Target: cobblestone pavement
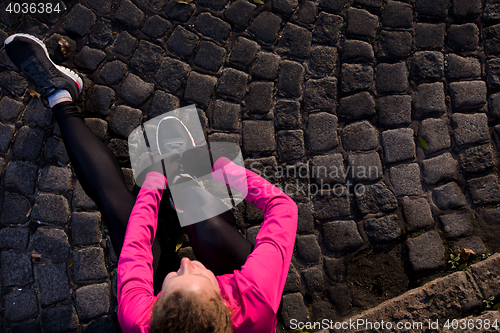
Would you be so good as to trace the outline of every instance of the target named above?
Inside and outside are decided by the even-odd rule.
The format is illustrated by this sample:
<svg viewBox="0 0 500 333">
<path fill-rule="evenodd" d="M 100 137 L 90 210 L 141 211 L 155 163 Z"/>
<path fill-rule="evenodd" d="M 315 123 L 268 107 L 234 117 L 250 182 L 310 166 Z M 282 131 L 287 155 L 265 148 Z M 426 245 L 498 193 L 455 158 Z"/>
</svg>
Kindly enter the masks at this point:
<svg viewBox="0 0 500 333">
<path fill-rule="evenodd" d="M 447 261 L 457 248 L 470 248 L 478 255 L 497 252 L 500 247 L 500 186 L 498 182 L 500 131 L 500 0 L 416 0 L 402 1 L 368 0 L 267 0 L 263 6 L 247 0 L 198 0 L 189 4 L 158 0 L 86 0 L 61 2 L 61 13 L 25 15 L 5 12 L 11 2 L 0 3 L 0 43 L 12 32 L 26 32 L 43 38 L 54 61 L 81 72 L 85 77 L 85 90 L 79 102 L 88 127 L 107 144 L 120 163 L 131 190 L 134 186 L 126 139 L 131 130 L 143 121 L 184 105 L 197 103 L 209 140 L 241 143 L 247 167 L 264 173 L 272 183 L 280 184 L 299 205 L 299 224 L 295 250 L 278 318 L 280 331 L 293 318 L 304 320 L 349 318 L 435 278 L 456 272 Z M 54 119 L 33 92 L 33 85 L 1 52 L 0 57 L 0 217 L 1 277 L 0 294 L 2 301 L 0 332 L 119 332 L 116 322 L 116 260 L 98 210 L 77 182 Z M 250 204 L 235 208 L 238 229 L 253 242 L 263 215 Z M 477 314 L 485 304 L 478 297 L 456 317 Z M 178 253 L 193 256 L 188 242 Z M 460 288 L 469 286 L 464 274 L 449 275 L 465 281 Z M 498 298 L 500 287 L 490 295 Z M 405 317 L 404 305 L 398 315 Z"/>
</svg>

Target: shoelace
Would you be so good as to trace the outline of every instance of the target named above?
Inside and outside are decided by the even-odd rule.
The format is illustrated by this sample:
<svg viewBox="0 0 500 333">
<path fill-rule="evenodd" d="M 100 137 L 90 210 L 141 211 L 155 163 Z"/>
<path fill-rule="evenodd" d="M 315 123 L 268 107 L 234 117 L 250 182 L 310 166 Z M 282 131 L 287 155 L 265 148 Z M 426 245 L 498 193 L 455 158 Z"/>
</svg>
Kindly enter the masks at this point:
<svg viewBox="0 0 500 333">
<path fill-rule="evenodd" d="M 39 89 L 44 96 L 46 90 L 52 87 L 53 85 L 47 75 L 38 61 L 36 60 L 27 65 L 24 69 L 27 75 L 37 84 Z M 53 78 L 59 74 L 53 66 L 49 66 L 48 70 Z"/>
</svg>

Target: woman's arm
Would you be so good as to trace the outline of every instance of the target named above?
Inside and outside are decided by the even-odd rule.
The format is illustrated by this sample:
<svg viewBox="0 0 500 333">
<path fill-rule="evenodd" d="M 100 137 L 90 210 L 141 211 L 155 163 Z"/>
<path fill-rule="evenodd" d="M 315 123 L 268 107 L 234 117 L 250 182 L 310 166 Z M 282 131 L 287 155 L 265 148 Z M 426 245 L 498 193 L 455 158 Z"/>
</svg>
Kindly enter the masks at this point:
<svg viewBox="0 0 500 333">
<path fill-rule="evenodd" d="M 151 248 L 156 233 L 159 207 L 162 195 L 167 185 L 167 180 L 162 174 L 155 172 L 149 172 L 139 193 L 128 223 L 123 246 L 119 259 L 117 273 L 118 277 L 117 294 L 118 306 L 118 318 L 124 333 L 141 331 L 141 326 L 149 325 L 152 306 L 157 297 L 154 296 L 153 281 L 153 257 Z"/>
<path fill-rule="evenodd" d="M 213 178 L 226 184 L 245 194 L 245 198 L 264 212 L 264 221 L 257 236 L 254 250 L 248 257 L 246 262 L 241 270 L 241 274 L 254 284 L 256 288 L 269 303 L 273 310 L 277 312 L 291 261 L 297 228 L 298 212 L 295 202 L 279 189 L 253 172 L 235 164 L 223 156 L 217 160 L 213 168 Z"/>
</svg>

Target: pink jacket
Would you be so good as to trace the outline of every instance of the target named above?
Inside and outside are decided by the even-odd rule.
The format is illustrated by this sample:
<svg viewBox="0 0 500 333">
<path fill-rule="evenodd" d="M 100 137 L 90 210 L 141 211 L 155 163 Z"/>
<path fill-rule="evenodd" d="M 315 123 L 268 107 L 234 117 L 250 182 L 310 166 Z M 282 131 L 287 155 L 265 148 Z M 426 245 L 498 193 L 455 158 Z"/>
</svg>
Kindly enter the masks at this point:
<svg viewBox="0 0 500 333">
<path fill-rule="evenodd" d="M 296 204 L 280 190 L 253 172 L 236 165 L 225 158 L 221 158 L 215 163 L 212 174 L 213 178 L 224 183 L 224 173 L 227 178 L 227 182 L 242 193 L 248 192 L 245 199 L 251 202 L 264 212 L 264 221 L 257 236 L 255 247 L 240 270 L 236 270 L 232 273 L 216 277 L 224 300 L 233 311 L 232 322 L 234 333 L 272 333 L 276 331 L 277 313 L 290 264 L 296 235 L 298 214 Z M 153 283 L 153 258 L 151 248 L 156 232 L 159 204 L 167 182 L 166 178 L 158 173 L 152 172 L 147 175 L 144 186 L 140 191 L 130 217 L 123 246 L 118 265 L 118 318 L 123 332 L 149 332 L 152 307 L 159 295 L 154 296 Z M 150 189 L 152 184 L 164 185 L 163 189 Z"/>
</svg>

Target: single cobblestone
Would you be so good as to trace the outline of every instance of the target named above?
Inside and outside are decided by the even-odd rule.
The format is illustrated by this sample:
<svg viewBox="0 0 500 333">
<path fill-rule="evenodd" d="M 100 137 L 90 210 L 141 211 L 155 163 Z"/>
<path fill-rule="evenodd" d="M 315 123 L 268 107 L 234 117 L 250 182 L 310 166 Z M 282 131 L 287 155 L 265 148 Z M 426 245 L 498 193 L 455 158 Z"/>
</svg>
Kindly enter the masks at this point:
<svg viewBox="0 0 500 333">
<path fill-rule="evenodd" d="M 130 158 L 128 148 L 128 144 L 126 140 L 119 139 L 115 138 L 112 138 L 107 145 L 107 146 L 110 150 L 118 162 L 121 167 L 130 167 Z"/>
<path fill-rule="evenodd" d="M 141 78 L 133 74 L 128 74 L 123 81 L 121 88 L 120 96 L 128 103 L 134 106 L 137 106 L 142 104 L 149 98 L 152 93 L 154 89 L 154 84 L 143 81 Z"/>
<path fill-rule="evenodd" d="M 312 214 L 312 210 L 310 206 L 306 204 L 299 203 L 297 206 L 298 208 L 298 222 L 297 231 L 299 232 L 303 232 L 312 233 L 314 230 L 314 218 Z"/>
<path fill-rule="evenodd" d="M 285 324 L 285 327 L 289 329 L 293 318 L 301 322 L 307 321 L 309 317 L 309 313 L 306 306 L 305 306 L 303 297 L 301 293 L 295 293 L 293 294 L 287 294 L 282 297 L 282 309 L 281 318 Z"/>
<path fill-rule="evenodd" d="M 347 40 L 343 42 L 343 46 L 341 56 L 341 60 L 348 62 L 355 62 L 359 61 L 364 62 L 372 62 L 375 58 L 373 48 L 371 44 L 363 41 L 355 40 Z"/>
<path fill-rule="evenodd" d="M 500 23 L 492 26 L 484 28 L 483 32 L 484 48 L 486 55 L 493 56 L 500 55 Z"/>
<path fill-rule="evenodd" d="M 375 79 L 377 93 L 381 94 L 402 93 L 406 91 L 408 87 L 408 70 L 404 62 L 393 64 L 382 63 L 376 66 L 376 81 Z"/>
<path fill-rule="evenodd" d="M 2 209 L 1 220 L 3 224 L 18 224 L 22 223 L 27 222 L 29 218 L 29 214 L 31 207 L 29 201 L 21 195 L 14 193 L 7 193 L 4 198 L 4 201 Z"/>
<path fill-rule="evenodd" d="M 70 213 L 68 201 L 65 197 L 61 195 L 49 194 L 40 194 L 36 199 L 33 208 L 32 217 L 33 219 L 48 223 L 52 223 L 56 225 L 63 226 L 68 222 Z"/>
<path fill-rule="evenodd" d="M 273 9 L 274 9 L 283 14 L 289 16 L 293 13 L 298 6 L 298 0 L 273 0 L 272 3 Z"/>
<path fill-rule="evenodd" d="M 224 48 L 218 46 L 214 43 L 209 41 L 201 41 L 197 52 L 194 59 L 194 63 L 202 68 L 213 72 L 217 72 L 221 66 L 223 62 L 226 55 L 226 52 Z"/>
<path fill-rule="evenodd" d="M 5 125 L 0 123 L 0 152 L 5 153 L 7 150 L 14 136 L 15 131 L 15 127 L 13 125 L 5 124 Z"/>
<path fill-rule="evenodd" d="M 438 80 L 444 76 L 444 58 L 443 53 L 439 52 L 431 51 L 421 51 L 419 52 L 415 52 L 412 63 L 412 76 L 416 79 L 420 81 L 431 81 Z"/>
<path fill-rule="evenodd" d="M 495 165 L 492 148 L 490 144 L 486 144 L 466 149 L 459 154 L 460 162 L 460 168 L 464 171 L 470 173 L 482 172 L 487 170 Z"/>
<path fill-rule="evenodd" d="M 66 193 L 71 189 L 71 183 L 72 173 L 70 168 L 59 167 L 51 166 L 47 166 L 42 169 L 42 173 L 38 185 L 39 189 L 46 191 L 54 191 Z"/>
<path fill-rule="evenodd" d="M 310 114 L 306 129 L 306 134 L 307 146 L 309 150 L 317 152 L 319 151 L 328 150 L 338 146 L 339 140 L 337 132 L 338 118 L 334 115 L 324 112 L 314 114 Z"/>
<path fill-rule="evenodd" d="M 325 281 L 324 279 L 322 270 L 316 266 L 316 267 L 309 268 L 303 271 L 302 272 L 308 291 L 312 294 L 317 293 L 319 293 L 323 291 L 325 287 Z"/>
<path fill-rule="evenodd" d="M 143 72 L 155 72 L 163 58 L 163 49 L 159 46 L 143 40 L 141 40 L 131 59 L 129 63 L 140 71 Z"/>
<path fill-rule="evenodd" d="M 248 93 L 245 98 L 248 112 L 252 114 L 264 115 L 269 112 L 272 106 L 273 101 L 274 85 L 272 82 L 252 82 L 249 86 Z"/>
<path fill-rule="evenodd" d="M 71 296 L 69 279 L 66 272 L 66 263 L 61 264 L 47 265 L 35 265 L 35 272 L 39 289 L 39 299 L 42 306 L 45 306 L 69 299 Z"/>
<path fill-rule="evenodd" d="M 377 27 L 379 26 L 379 22 L 378 17 L 372 14 L 365 10 L 351 7 L 347 13 L 347 21 L 346 34 L 352 36 L 356 37 L 375 38 L 376 34 Z"/>
<path fill-rule="evenodd" d="M 30 232 L 28 228 L 4 228 L 0 230 L 0 247 L 3 249 L 12 249 L 24 251 L 28 247 L 29 236 Z"/>
<path fill-rule="evenodd" d="M 310 111 L 313 110 L 317 110 L 334 111 L 336 107 L 337 91 L 337 79 L 335 78 L 326 77 L 321 79 L 315 80 L 311 79 L 307 81 L 306 80 L 303 101 L 305 109 Z"/>
<path fill-rule="evenodd" d="M 320 0 L 319 3 L 319 7 L 323 10 L 329 12 L 340 13 L 342 10 L 344 6 L 344 1 L 340 0 Z"/>
<path fill-rule="evenodd" d="M 184 94 L 184 99 L 196 103 L 205 108 L 207 107 L 217 82 L 216 78 L 207 75 L 203 75 L 196 72 L 191 72 L 188 77 Z"/>
<path fill-rule="evenodd" d="M 287 23 L 284 28 L 282 32 L 280 40 L 278 46 L 278 52 L 279 52 L 300 58 L 304 58 L 308 56 L 311 48 L 312 37 L 312 33 L 308 30 L 297 25 L 291 23 Z"/>
<path fill-rule="evenodd" d="M 20 159 L 32 161 L 37 159 L 41 152 L 43 141 L 44 132 L 40 129 L 35 128 L 33 129 L 28 126 L 22 126 L 19 130 L 15 140 L 12 146 L 12 151 L 14 156 Z"/>
<path fill-rule="evenodd" d="M 24 107 L 23 103 L 10 98 L 6 96 L 4 96 L 0 101 L 0 117 L 2 120 L 9 121 L 16 119 Z"/>
<path fill-rule="evenodd" d="M 378 120 L 380 125 L 387 127 L 393 127 L 408 126 L 411 122 L 411 96 L 406 95 L 402 96 L 398 95 L 392 96 L 385 96 L 377 99 L 378 111 Z"/>
<path fill-rule="evenodd" d="M 446 57 L 446 74 L 449 79 L 454 79 L 458 80 L 463 79 L 480 79 L 481 75 L 481 63 L 477 58 L 473 57 L 462 57 L 458 55 L 454 54 L 448 54 Z"/>
<path fill-rule="evenodd" d="M 224 15 L 227 21 L 238 26 L 243 29 L 247 26 L 256 6 L 256 5 L 247 1 L 243 0 L 238 0 L 233 2 L 232 2 L 230 6 L 225 10 Z"/>
<path fill-rule="evenodd" d="M 496 58 L 495 58 L 488 60 L 486 63 L 486 69 L 488 86 L 493 88 L 497 88 L 500 87 L 500 59 Z"/>
<path fill-rule="evenodd" d="M 360 247 L 364 243 L 360 235 L 355 221 L 349 220 L 351 221 L 340 221 L 330 222 L 323 224 L 324 240 L 325 247 L 330 251 L 337 252 L 351 251 L 355 250 Z"/>
<path fill-rule="evenodd" d="M 171 51 L 181 56 L 187 57 L 191 55 L 198 42 L 199 38 L 198 36 L 182 27 L 182 26 L 178 25 L 170 36 L 167 42 L 167 48 Z"/>
<path fill-rule="evenodd" d="M 259 44 L 246 38 L 242 37 L 238 37 L 232 48 L 231 53 L 229 57 L 229 63 L 240 69 L 245 69 L 252 63 L 260 49 Z"/>
<path fill-rule="evenodd" d="M 101 222 L 101 214 L 98 212 L 73 212 L 71 220 L 70 225 L 72 233 L 72 238 L 74 243 L 82 245 L 88 245 L 97 244 L 101 239 L 101 232 L 100 228 Z"/>
<path fill-rule="evenodd" d="M 157 15 L 153 15 L 146 20 L 142 29 L 141 30 L 147 35 L 152 38 L 156 39 L 163 35 L 172 26 L 170 22 Z"/>
<path fill-rule="evenodd" d="M 105 59 L 106 53 L 100 50 L 91 48 L 85 45 L 80 52 L 76 56 L 74 60 L 75 65 L 84 70 L 95 71 L 103 60 Z"/>
<path fill-rule="evenodd" d="M 353 118 L 362 118 L 368 116 L 374 115 L 376 113 L 375 106 L 375 102 L 369 92 L 362 92 L 347 97 L 341 98 L 338 113 L 340 115 Z"/>
<path fill-rule="evenodd" d="M 433 24 L 425 23 L 416 23 L 415 28 L 415 45 L 418 49 L 425 50 L 436 50 L 440 51 L 444 46 L 444 39 L 446 28 L 446 24 L 444 23 Z"/>
<path fill-rule="evenodd" d="M 259 77 L 268 80 L 273 80 L 277 77 L 280 60 L 280 57 L 274 54 L 265 52 L 259 52 L 255 60 L 252 65 L 251 72 L 252 76 Z"/>
<path fill-rule="evenodd" d="M 442 119 L 434 119 L 430 118 L 422 121 L 419 130 L 419 135 L 428 143 L 428 148 L 425 152 L 430 154 L 438 151 L 444 149 L 451 147 L 451 140 L 449 132 L 449 128 L 447 122 Z"/>
<path fill-rule="evenodd" d="M 43 106 L 42 101 L 38 98 L 33 98 L 27 106 L 23 116 L 23 121 L 30 125 L 33 124 L 36 126 L 44 128 L 45 127 L 49 127 L 52 123 L 53 118 L 51 109 Z"/>
<path fill-rule="evenodd" d="M 35 292 L 32 288 L 22 289 L 23 290 L 18 289 L 11 292 L 5 296 L 4 301 L 4 310 L 3 314 L 5 319 L 10 322 L 19 322 L 35 316 L 38 314 L 38 305 Z"/>
<path fill-rule="evenodd" d="M 325 257 L 323 263 L 324 261 L 324 269 L 328 277 L 335 282 L 343 282 L 346 271 L 345 267 L 343 263 L 342 259 L 331 258 Z"/>
<path fill-rule="evenodd" d="M 183 4 L 171 1 L 167 5 L 164 10 L 164 11 L 168 18 L 175 20 L 177 20 L 183 22 L 187 22 L 194 12 L 196 8 L 194 4 L 192 3 L 187 4 Z"/>
<path fill-rule="evenodd" d="M 402 161 L 409 159 L 413 160 L 416 158 L 416 154 L 414 137 L 414 133 L 413 129 L 409 128 L 404 128 L 400 129 L 389 130 L 382 132 L 382 144 L 384 148 L 385 163 L 390 163 Z"/>
<path fill-rule="evenodd" d="M 33 273 L 32 268 L 31 257 L 29 254 L 21 252 L 14 250 L 8 251 L 1 251 L 1 260 L 2 264 L 1 269 L 2 282 L 3 286 L 7 287 L 11 287 L 15 286 L 20 287 L 28 285 L 33 283 Z"/>
<path fill-rule="evenodd" d="M 247 121 L 243 121 L 242 131 L 243 135 L 243 148 L 245 152 L 257 152 L 272 151 L 276 149 L 276 142 L 274 136 L 274 127 L 272 122 L 266 121 L 255 121 L 249 120 Z"/>
<path fill-rule="evenodd" d="M 487 122 L 487 117 L 484 113 L 468 114 L 462 114 L 456 113 L 451 116 L 451 123 L 453 130 L 454 140 L 457 145 L 461 145 L 478 142 L 485 141 L 489 139 L 489 132 Z"/>
<path fill-rule="evenodd" d="M 340 30 L 344 24 L 344 19 L 340 16 L 323 12 L 320 12 L 316 21 L 314 25 L 313 34 L 313 40 L 319 43 L 334 46 L 338 43 L 340 34 Z"/>
<path fill-rule="evenodd" d="M 321 73 L 330 74 L 334 69 L 338 59 L 338 53 L 337 48 L 333 47 L 323 46 L 315 46 L 311 48 L 310 57 L 310 61 L 309 65 L 312 70 Z"/>
<path fill-rule="evenodd" d="M 104 259 L 104 252 L 102 248 L 98 247 L 90 247 L 74 251 L 73 253 L 75 272 L 75 277 L 78 282 L 82 282 L 102 279 L 107 277 L 107 272 Z"/>
<path fill-rule="evenodd" d="M 420 169 L 417 163 L 410 163 L 396 166 L 389 169 L 389 178 L 394 190 L 395 196 L 418 195 L 422 195 L 423 193 L 420 178 Z"/>
<path fill-rule="evenodd" d="M 78 304 L 77 309 L 79 319 L 84 321 L 104 315 L 109 309 L 110 294 L 109 287 L 108 283 L 102 283 L 82 287 L 76 290 L 76 303 Z"/>
<path fill-rule="evenodd" d="M 155 81 L 162 87 L 174 93 L 178 91 L 181 87 L 190 70 L 189 65 L 176 59 L 165 57 L 162 62 L 160 67 L 155 75 Z"/>
<path fill-rule="evenodd" d="M 73 192 L 72 206 L 75 208 L 80 209 L 97 209 L 97 207 L 93 201 L 86 195 L 79 182 L 78 181 Z"/>
<path fill-rule="evenodd" d="M 347 159 L 349 168 L 348 177 L 356 181 L 364 182 L 367 181 L 375 181 L 379 179 L 383 176 L 382 169 L 382 165 L 379 154 L 376 152 L 371 152 L 367 153 L 357 153 L 349 154 Z"/>
<path fill-rule="evenodd" d="M 75 308 L 71 305 L 63 305 L 45 309 L 41 313 L 41 324 L 46 330 L 49 329 L 51 333 L 60 333 L 78 329 L 80 323 Z"/>
<path fill-rule="evenodd" d="M 354 5 L 359 6 L 370 7 L 368 8 L 376 9 L 382 7 L 383 1 L 384 0 L 354 0 Z"/>
<path fill-rule="evenodd" d="M 445 99 L 444 86 L 442 82 L 437 82 L 435 83 L 428 83 L 420 84 L 417 88 L 417 90 L 414 96 L 414 106 L 417 116 L 425 116 L 429 114 L 438 114 L 438 115 L 446 113 L 447 109 Z"/>
<path fill-rule="evenodd" d="M 351 308 L 352 300 L 352 291 L 348 288 L 346 284 L 339 283 L 329 287 L 328 290 L 329 299 L 334 308 L 337 313 L 345 313 Z"/>
<path fill-rule="evenodd" d="M 409 255 L 409 260 L 414 271 L 434 270 L 444 266 L 445 260 L 444 256 L 445 254 L 445 250 L 440 236 L 437 231 L 430 231 L 417 237 L 408 239 L 407 244 Z"/>
<path fill-rule="evenodd" d="M 129 0 L 122 0 L 117 11 L 115 13 L 114 18 L 118 21 L 133 28 L 138 28 L 143 20 L 145 15 L 138 7 Z"/>
<path fill-rule="evenodd" d="M 367 214 L 383 212 L 387 212 L 395 209 L 398 205 L 396 197 L 394 195 L 383 182 L 371 185 L 364 185 L 364 192 L 361 193 L 355 192 L 356 197 L 356 201 L 359 209 L 362 214 Z"/>
<path fill-rule="evenodd" d="M 341 86 L 342 92 L 346 93 L 350 93 L 370 88 L 373 81 L 373 76 L 374 72 L 372 67 L 370 65 L 354 64 L 343 64 L 341 70 Z"/>
<path fill-rule="evenodd" d="M 486 249 L 481 239 L 482 238 L 480 238 L 476 236 L 472 236 L 474 237 L 469 237 L 461 239 L 453 243 L 453 246 L 456 246 L 462 249 L 463 248 L 469 249 L 473 250 L 476 254 L 480 255 L 486 253 Z"/>
<path fill-rule="evenodd" d="M 337 186 L 330 190 L 320 190 L 317 195 L 313 196 L 313 205 L 315 212 L 314 214 L 315 218 L 320 220 L 333 219 L 349 216 L 351 214 L 350 203 L 350 199 L 347 193 L 347 189 L 343 186 Z"/>
<path fill-rule="evenodd" d="M 84 6 L 80 4 L 76 4 L 71 10 L 68 15 L 63 25 L 64 28 L 67 32 L 74 33 L 82 37 L 88 34 L 91 27 L 95 24 L 96 18 L 95 14 L 91 10 Z"/>
<path fill-rule="evenodd" d="M 92 30 L 92 32 L 89 36 L 89 41 L 92 45 L 102 49 L 108 45 L 112 39 L 113 35 L 111 25 L 111 21 L 104 18 L 102 18 L 97 21 L 97 23 Z"/>
<path fill-rule="evenodd" d="M 118 34 L 116 38 L 112 48 L 113 52 L 115 52 L 124 56 L 126 56 L 130 55 L 133 50 L 135 49 L 138 44 L 137 39 L 135 38 L 126 31 L 123 31 Z"/>
<path fill-rule="evenodd" d="M 301 283 L 301 279 L 299 274 L 292 263 L 291 262 L 290 267 L 287 276 L 283 292 L 286 293 L 299 291 L 299 286 Z"/>
<path fill-rule="evenodd" d="M 282 160 L 295 160 L 301 158 L 305 155 L 304 140 L 304 135 L 302 130 L 287 130 L 283 131 L 279 131 L 277 134 L 278 144 L 278 151 Z"/>
<path fill-rule="evenodd" d="M 453 108 L 475 108 L 483 106 L 486 102 L 487 87 L 484 81 L 468 81 L 466 82 L 454 82 L 449 84 L 452 103 Z"/>
<path fill-rule="evenodd" d="M 24 92 L 28 85 L 28 81 L 14 72 L 6 70 L 0 73 L 0 86 L 4 87 L 8 91 L 12 92 L 15 96 L 23 96 Z M 0 114 L 4 113 L 0 107 Z M 1 105 L 5 108 L 6 106 L 5 104 Z M 7 97 L 5 97 L 1 100 L 3 100 Z M 9 114 L 13 114 L 10 111 Z M 14 104 L 13 102 L 9 104 Z"/>
<path fill-rule="evenodd" d="M 382 23 L 384 27 L 408 29 L 412 28 L 413 20 L 413 8 L 410 4 L 406 4 L 398 1 L 388 1 L 385 7 L 383 14 Z"/>
<path fill-rule="evenodd" d="M 448 13 L 448 7 L 451 0 L 440 0 L 436 1 L 426 0 L 417 0 L 415 4 L 415 10 L 419 16 L 420 15 L 427 16 L 435 18 L 439 18 L 443 19 L 447 17 Z"/>
<path fill-rule="evenodd" d="M 400 222 L 398 216 L 394 214 L 390 214 L 379 218 L 373 218 L 364 220 L 364 230 L 368 238 L 371 242 L 376 243 L 393 240 L 401 236 L 401 231 Z"/>
<path fill-rule="evenodd" d="M 170 111 L 180 108 L 180 103 L 179 98 L 173 95 L 167 93 L 161 90 L 156 90 L 153 96 L 151 106 L 148 112 L 148 118 L 151 119 Z"/>
<path fill-rule="evenodd" d="M 128 136 L 135 128 L 139 126 L 142 118 L 142 112 L 141 110 L 122 105 L 119 105 L 114 111 L 111 116 L 110 128 L 113 132 L 122 137 L 128 138 Z"/>
<path fill-rule="evenodd" d="M 16 190 L 20 192 L 25 195 L 30 195 L 34 194 L 34 191 L 37 174 L 38 169 L 36 165 L 30 164 L 26 162 L 14 161 L 7 164 L 5 175 L 5 181 L 6 185 L 11 186 Z"/>
<path fill-rule="evenodd" d="M 84 121 L 85 123 L 96 137 L 102 141 L 104 140 L 108 132 L 108 123 L 104 120 L 97 118 L 85 118 Z"/>
<path fill-rule="evenodd" d="M 437 207 L 442 210 L 453 209 L 457 209 L 467 205 L 466 199 L 459 186 L 454 182 L 450 182 L 450 183 L 437 187 L 433 191 L 434 201 Z"/>
<path fill-rule="evenodd" d="M 434 221 L 429 204 L 425 198 L 411 198 L 406 195 L 403 199 L 402 204 L 403 210 L 407 225 L 412 228 L 420 229 L 435 225 L 434 224 Z"/>
<path fill-rule="evenodd" d="M 497 176 L 491 173 L 490 175 L 482 177 L 471 179 L 467 181 L 467 185 L 469 189 L 472 199 L 473 204 L 478 205 L 494 204 L 500 202 L 500 185 L 499 187 Z"/>
<path fill-rule="evenodd" d="M 61 259 L 66 259 L 69 255 L 69 249 L 68 238 L 65 232 L 59 229 L 46 227 L 39 227 L 35 233 L 33 237 L 34 239 L 33 243 L 35 251 L 43 256 L 42 257 Z"/>
<path fill-rule="evenodd" d="M 214 104 L 213 117 L 213 125 L 214 129 L 223 130 L 229 130 L 236 131 L 241 128 L 241 109 L 239 104 L 230 103 L 222 100 L 216 100 Z"/>
<path fill-rule="evenodd" d="M 248 75 L 245 73 L 231 68 L 227 68 L 223 70 L 217 86 L 217 92 L 223 95 L 234 98 L 240 100 L 244 98 L 246 91 L 246 87 L 248 79 Z"/>
<path fill-rule="evenodd" d="M 342 132 L 342 142 L 343 146 L 346 151 L 363 150 L 369 150 L 378 148 L 378 143 L 377 132 L 374 126 L 372 126 L 368 121 L 364 120 L 363 121 L 355 122 L 345 126 Z"/>
<path fill-rule="evenodd" d="M 254 18 L 253 22 L 249 26 L 248 30 L 253 34 L 260 40 L 266 43 L 272 44 L 276 38 L 281 25 L 282 21 L 280 17 L 268 11 L 264 11 Z"/>
<path fill-rule="evenodd" d="M 412 36 L 409 32 L 403 31 L 387 31 L 383 30 L 385 31 L 381 31 L 378 43 L 378 57 L 382 59 L 386 58 L 391 59 L 404 58 L 409 57 L 412 46 Z"/>
<path fill-rule="evenodd" d="M 465 212 L 457 212 L 445 215 L 442 215 L 439 217 L 444 231 L 449 238 L 456 238 L 465 235 L 469 233 L 473 230 L 472 222 L 469 213 Z"/>
<path fill-rule="evenodd" d="M 69 163 L 69 158 L 67 154 L 66 149 L 63 142 L 55 137 L 51 137 L 46 141 L 45 152 L 45 158 L 48 160 L 52 160 L 57 161 L 64 165 Z"/>
<path fill-rule="evenodd" d="M 321 250 L 318 243 L 317 237 L 314 235 L 306 235 L 302 236 L 297 234 L 296 241 L 296 247 L 298 256 L 307 262 L 316 262 L 320 260 L 321 254 Z"/>
<path fill-rule="evenodd" d="M 427 159 L 422 162 L 423 176 L 424 181 L 428 184 L 435 184 L 441 181 L 446 180 L 452 180 L 457 178 L 458 174 L 458 162 L 453 158 L 451 154 L 447 152 L 438 156 L 428 159 Z"/>
<path fill-rule="evenodd" d="M 301 122 L 300 103 L 296 101 L 290 100 L 278 100 L 275 106 L 274 113 L 277 127 L 285 129 L 293 129 L 298 128 Z"/>
<path fill-rule="evenodd" d="M 281 62 L 281 68 L 279 74 L 278 87 L 279 91 L 283 93 L 288 96 L 295 97 L 299 97 L 302 93 L 302 85 L 305 71 L 303 66 L 296 62 L 285 60 Z"/>
<path fill-rule="evenodd" d="M 470 18 L 479 16 L 481 14 L 482 4 L 480 0 L 474 0 L 470 1 L 464 0 L 454 0 L 452 8 L 452 15 L 459 18 Z"/>
<path fill-rule="evenodd" d="M 447 36 L 447 44 L 454 50 L 458 52 L 470 51 L 474 51 L 477 49 L 479 42 L 479 28 L 473 23 L 468 23 L 460 25 L 450 25 Z"/>
</svg>

